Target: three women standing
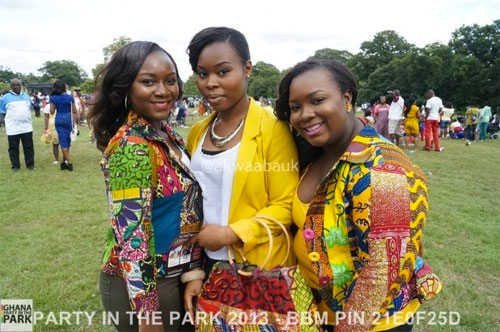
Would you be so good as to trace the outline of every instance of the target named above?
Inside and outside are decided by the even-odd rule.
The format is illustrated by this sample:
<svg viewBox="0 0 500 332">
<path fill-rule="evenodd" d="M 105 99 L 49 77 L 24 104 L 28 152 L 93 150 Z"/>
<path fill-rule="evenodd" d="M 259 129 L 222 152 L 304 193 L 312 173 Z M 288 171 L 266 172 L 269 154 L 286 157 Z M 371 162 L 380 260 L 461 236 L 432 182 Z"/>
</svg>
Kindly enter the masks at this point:
<svg viewBox="0 0 500 332">
<path fill-rule="evenodd" d="M 335 325 L 335 331 L 403 330 L 412 328 L 404 324 L 422 303 L 441 290 L 441 283 L 421 257 L 421 233 L 427 214 L 427 186 L 422 172 L 409 161 L 401 151 L 354 115 L 357 88 L 354 78 L 344 65 L 331 61 L 306 61 L 295 66 L 281 81 L 276 111 L 279 121 L 247 96 L 247 86 L 252 67 L 248 45 L 244 36 L 233 28 L 206 28 L 194 36 L 188 48 L 190 63 L 197 76 L 197 87 L 215 112 L 195 125 L 190 130 L 186 152 L 181 139 L 164 122 L 175 101 L 182 95 L 181 83 L 175 63 L 168 53 L 154 43 L 134 42 L 118 51 L 104 70 L 97 100 L 90 117 L 98 145 L 104 152 L 102 167 L 107 187 L 112 225 L 109 229 L 100 282 L 101 296 L 106 310 L 124 313 L 131 307 L 140 315 L 158 310 L 166 313 L 180 309 L 179 274 L 168 275 L 168 249 L 177 235 L 202 230 L 192 238 L 205 248 L 207 273 L 216 261 L 227 260 L 227 246 L 239 247 L 251 263 L 259 263 L 269 248 L 269 240 L 265 229 L 252 218 L 258 215 L 272 216 L 288 227 L 294 222 L 299 229 L 294 241 L 294 249 L 304 276 L 320 300 L 319 309 L 328 313 L 330 329 Z M 193 300 L 201 290 L 204 274 L 197 268 L 185 273 L 181 279 L 187 283 L 184 297 L 186 310 L 193 313 Z M 286 239 L 280 227 L 269 223 L 274 242 L 272 257 L 266 269 L 279 264 L 286 253 Z M 335 314 L 340 312 L 362 314 L 366 319 L 353 324 L 348 320 L 335 320 Z M 146 321 L 140 321 L 139 330 L 170 328 L 179 331 L 164 315 L 163 326 L 149 326 Z M 297 150 L 287 123 L 291 124 L 298 141 L 299 157 L 305 166 L 299 184 Z M 385 319 L 370 319 L 375 312 Z M 155 213 L 155 207 L 163 206 L 162 213 Z"/>
</svg>

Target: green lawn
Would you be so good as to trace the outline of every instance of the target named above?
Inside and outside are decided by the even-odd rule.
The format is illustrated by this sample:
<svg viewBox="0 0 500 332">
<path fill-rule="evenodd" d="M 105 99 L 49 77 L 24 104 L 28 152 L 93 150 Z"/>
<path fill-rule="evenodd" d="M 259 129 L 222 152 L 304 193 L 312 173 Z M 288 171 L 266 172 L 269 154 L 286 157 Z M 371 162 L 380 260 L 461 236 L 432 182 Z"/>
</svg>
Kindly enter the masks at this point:
<svg viewBox="0 0 500 332">
<path fill-rule="evenodd" d="M 43 130 L 43 119 L 34 118 L 34 135 L 36 159 L 36 171 L 29 171 L 23 166 L 19 173 L 11 173 L 5 131 L 0 128 L 0 195 L 2 203 L 0 210 L 0 299 L 33 299 L 35 310 L 43 312 L 44 316 L 35 327 L 37 331 L 111 331 L 114 329 L 102 325 L 101 307 L 97 281 L 103 242 L 108 221 L 103 179 L 99 167 L 100 153 L 88 140 L 88 128 L 81 128 L 81 133 L 71 150 L 75 171 L 71 173 L 52 165 L 52 148 L 39 140 Z M 500 141 L 477 142 L 466 148 L 463 141 L 447 140 L 442 142 L 444 153 L 418 151 L 410 158 L 424 169 L 429 181 L 430 211 L 424 238 L 425 256 L 445 284 L 445 288 L 439 296 L 420 308 L 425 312 L 420 325 L 413 331 L 500 331 L 500 270 L 499 263 L 500 245 L 498 240 L 500 224 L 499 184 L 500 164 Z M 458 326 L 430 325 L 434 314 L 439 317 L 439 312 L 459 312 L 461 320 Z M 97 312 L 92 319 L 92 326 L 88 326 L 86 316 L 81 313 L 79 325 L 75 325 L 77 314 L 73 313 L 69 321 L 60 325 L 60 312 L 80 312 Z M 180 128 L 180 132 L 184 137 L 189 130 Z"/>
</svg>

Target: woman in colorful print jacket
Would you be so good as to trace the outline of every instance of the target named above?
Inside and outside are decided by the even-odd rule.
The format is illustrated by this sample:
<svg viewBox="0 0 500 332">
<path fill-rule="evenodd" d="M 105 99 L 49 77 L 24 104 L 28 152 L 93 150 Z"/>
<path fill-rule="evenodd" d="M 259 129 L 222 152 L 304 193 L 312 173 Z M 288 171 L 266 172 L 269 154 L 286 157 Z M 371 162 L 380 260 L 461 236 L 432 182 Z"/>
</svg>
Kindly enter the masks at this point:
<svg viewBox="0 0 500 332">
<path fill-rule="evenodd" d="M 355 79 L 346 67 L 338 62 L 313 60 L 297 64 L 281 81 L 276 109 L 277 117 L 292 124 L 297 142 L 301 164 L 305 166 L 293 200 L 292 211 L 294 222 L 299 229 L 294 241 L 294 247 L 301 270 L 317 298 L 319 310 L 328 314 L 327 330 L 344 331 L 358 331 L 383 330 L 406 331 L 412 328 L 408 321 L 422 303 L 440 291 L 442 284 L 422 258 L 421 236 L 428 209 L 426 181 L 420 169 L 412 164 L 400 150 L 354 114 L 357 89 Z"/>
<path fill-rule="evenodd" d="M 201 248 L 186 250 L 180 244 L 199 231 L 202 219 L 201 190 L 190 169 L 190 163 L 181 137 L 172 131 L 165 120 L 182 93 L 182 83 L 174 61 L 170 55 L 156 44 L 149 42 L 133 42 L 117 51 L 102 73 L 97 100 L 90 114 L 90 118 L 99 149 L 104 150 L 101 166 L 106 182 L 111 221 L 107 238 L 100 281 L 101 298 L 106 311 L 120 313 L 117 329 L 122 330 L 138 329 L 144 331 L 180 330 L 179 321 L 169 321 L 169 311 L 181 312 L 183 306 L 179 289 L 179 283 L 204 278 L 204 272 L 200 270 Z M 163 323 L 140 319 L 157 311 L 162 311 Z M 139 319 L 130 326 L 127 311 L 135 310 Z"/>
</svg>

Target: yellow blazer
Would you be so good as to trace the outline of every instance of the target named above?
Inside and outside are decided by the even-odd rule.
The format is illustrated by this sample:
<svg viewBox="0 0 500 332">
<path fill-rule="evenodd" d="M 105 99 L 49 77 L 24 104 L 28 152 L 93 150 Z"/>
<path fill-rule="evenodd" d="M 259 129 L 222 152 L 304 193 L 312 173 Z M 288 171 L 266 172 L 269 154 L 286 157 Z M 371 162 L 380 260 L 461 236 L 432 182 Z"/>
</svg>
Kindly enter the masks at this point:
<svg viewBox="0 0 500 332">
<path fill-rule="evenodd" d="M 287 125 L 279 120 L 272 114 L 264 109 L 250 98 L 249 108 L 244 126 L 234 177 L 229 216 L 229 226 L 243 242 L 242 250 L 250 263 L 261 264 L 268 251 L 269 238 L 263 226 L 249 218 L 258 215 L 267 215 L 275 218 L 288 228 L 292 223 L 292 214 L 291 210 L 293 194 L 298 182 L 298 160 L 296 148 Z M 286 255 L 286 239 L 281 229 L 271 222 L 267 222 L 272 232 L 274 243 L 271 258 L 265 268 L 271 268 L 281 263 Z M 187 142 L 187 149 L 193 155 L 201 139 L 216 115 L 214 112 L 209 117 L 194 124 L 190 131 Z M 285 266 L 295 264 L 295 258 L 292 252 Z M 241 257 L 235 252 L 237 261 L 241 261 Z"/>
</svg>

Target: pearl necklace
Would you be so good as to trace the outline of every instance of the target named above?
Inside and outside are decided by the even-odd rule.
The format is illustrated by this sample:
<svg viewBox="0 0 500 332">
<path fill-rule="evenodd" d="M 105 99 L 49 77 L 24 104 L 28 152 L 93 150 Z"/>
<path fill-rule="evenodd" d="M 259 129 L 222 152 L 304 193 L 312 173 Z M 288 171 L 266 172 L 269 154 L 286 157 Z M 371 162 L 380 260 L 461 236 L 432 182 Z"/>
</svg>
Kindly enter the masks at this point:
<svg viewBox="0 0 500 332">
<path fill-rule="evenodd" d="M 232 140 L 239 132 L 243 126 L 244 121 L 245 117 L 242 118 L 236 128 L 228 135 L 224 137 L 221 137 L 215 134 L 214 129 L 216 122 L 217 124 L 219 114 L 217 114 L 217 115 L 211 126 L 210 131 L 210 138 L 212 142 L 216 147 L 220 148 L 222 147 Z"/>
</svg>

